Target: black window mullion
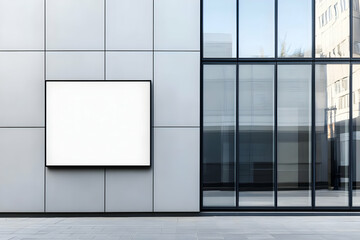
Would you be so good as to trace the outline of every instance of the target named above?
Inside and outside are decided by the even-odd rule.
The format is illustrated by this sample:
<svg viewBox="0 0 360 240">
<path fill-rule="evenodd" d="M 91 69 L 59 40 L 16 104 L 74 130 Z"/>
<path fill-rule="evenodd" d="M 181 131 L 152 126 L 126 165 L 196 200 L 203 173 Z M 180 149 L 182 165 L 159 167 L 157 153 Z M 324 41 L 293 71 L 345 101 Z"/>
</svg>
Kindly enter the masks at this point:
<svg viewBox="0 0 360 240">
<path fill-rule="evenodd" d="M 350 50 L 349 48 L 350 56 L 351 60 L 353 57 L 353 0 L 349 0 L 349 22 L 350 20 L 349 25 L 350 29 L 349 30 L 349 44 Z"/>
<path fill-rule="evenodd" d="M 236 206 L 238 209 L 239 205 L 239 101 L 239 66 L 240 65 L 236 64 L 236 85 L 235 83 L 236 89 L 236 101 L 235 105 L 236 109 L 236 124 L 235 129 L 236 133 L 236 141 L 235 139 L 236 147 L 236 172 L 235 170 L 236 178 L 236 189 L 235 187 L 236 195 Z"/>
<path fill-rule="evenodd" d="M 200 208 L 199 206 L 200 211 L 202 210 L 203 206 L 203 0 L 200 0 L 200 175 L 200 196 L 199 194 L 200 200 Z"/>
<path fill-rule="evenodd" d="M 274 53 L 275 59 L 276 61 L 278 58 L 278 0 L 274 0 L 275 8 L 274 7 L 275 13 L 274 18 L 276 19 L 274 20 L 275 24 L 274 29 L 275 27 L 274 38 L 275 38 L 274 41 L 275 45 L 274 50 L 275 48 L 275 55 Z"/>
<path fill-rule="evenodd" d="M 277 131 L 278 127 L 277 120 L 277 105 L 278 100 L 277 96 L 278 94 L 277 81 L 277 76 L 278 66 L 277 62 L 275 62 L 274 71 L 274 134 L 273 132 L 274 140 L 274 151 L 273 156 L 274 162 L 273 169 L 274 181 L 273 179 L 274 185 L 273 184 L 274 190 L 274 204 L 275 208 L 277 208 L 278 202 L 278 197 L 277 199 L 278 194 L 278 190 L 277 171 L 277 165 L 278 167 L 277 160 Z"/>
<path fill-rule="evenodd" d="M 236 89 L 236 101 L 235 105 L 236 109 L 236 125 L 235 129 L 236 133 L 236 142 L 235 140 L 236 146 L 236 159 L 235 163 L 236 171 L 235 169 L 236 179 L 236 185 L 235 189 L 236 193 L 236 208 L 240 207 L 239 206 L 239 128 L 238 130 L 239 122 L 239 71 L 239 65 L 237 61 L 236 66 L 236 85 L 235 83 Z M 237 0 L 236 5 L 236 54 L 236 58 L 238 62 L 239 56 L 239 0 Z"/>
<path fill-rule="evenodd" d="M 311 97 L 311 150 L 312 172 L 312 181 L 311 198 L 312 196 L 311 202 L 312 208 L 315 208 L 316 198 L 315 200 L 316 194 L 315 195 L 316 188 L 316 136 L 315 107 L 316 107 L 315 103 L 316 99 L 315 90 L 315 76 L 316 64 L 315 65 L 316 50 L 316 0 L 312 0 L 312 56 L 313 60 L 312 67 L 312 74 Z"/>
<path fill-rule="evenodd" d="M 312 64 L 311 90 L 311 161 L 312 165 L 311 170 L 312 175 L 311 173 L 312 178 L 311 183 L 311 204 L 312 208 L 315 208 L 315 201 L 316 193 L 315 195 L 316 185 L 316 132 L 315 111 L 315 107 L 316 107 L 315 103 L 316 99 L 315 90 L 315 75 L 316 65 L 314 61 Z"/>
<path fill-rule="evenodd" d="M 353 79 L 353 66 L 352 62 L 350 62 L 349 83 L 349 156 L 348 177 L 349 181 L 348 185 L 349 189 L 349 207 L 352 208 L 353 202 L 353 166 L 354 166 L 353 161 L 354 161 L 353 156 L 353 119 L 352 112 L 353 108 L 352 99 L 353 83 L 352 85 Z M 349 0 L 349 15 L 350 27 L 349 31 L 350 35 L 349 39 L 350 51 L 350 59 L 354 58 L 353 57 L 353 0 Z"/>
<path fill-rule="evenodd" d="M 315 60 L 316 54 L 316 0 L 312 0 L 312 56 L 313 60 Z"/>
<path fill-rule="evenodd" d="M 349 184 L 348 182 L 349 192 L 349 207 L 352 208 L 353 202 L 353 178 L 356 176 L 353 176 L 353 166 L 356 165 L 352 163 L 354 163 L 353 152 L 353 115 L 352 113 L 353 109 L 353 104 L 352 100 L 353 84 L 352 85 L 353 79 L 353 65 L 354 64 L 350 63 L 349 82 L 349 159 L 348 174 Z"/>
<path fill-rule="evenodd" d="M 275 57 L 274 72 L 274 137 L 274 141 L 273 145 L 274 149 L 273 158 L 273 179 L 274 203 L 274 207 L 277 208 L 278 204 L 278 183 L 277 179 L 278 173 L 277 168 L 278 170 L 277 157 L 277 131 L 278 127 L 277 120 L 277 107 L 278 97 L 277 99 L 278 92 L 277 83 L 278 61 L 277 63 L 278 57 L 278 0 L 274 0 L 274 4 L 275 4 L 274 8 L 275 12 L 274 17 L 274 25 L 275 23 L 274 30 L 274 42 L 275 46 L 274 47 L 275 51 L 274 55 Z"/>
<path fill-rule="evenodd" d="M 277 160 L 277 125 L 278 127 L 277 120 L 277 100 L 278 102 L 277 95 L 278 90 L 277 87 L 277 81 L 278 61 L 277 63 L 278 57 L 278 0 L 274 0 L 275 8 L 274 7 L 275 13 L 275 27 L 275 42 L 275 55 L 274 53 L 275 59 L 274 80 L 274 92 L 275 90 L 274 99 L 274 130 L 274 168 L 273 166 L 274 172 L 274 205 L 276 209 L 278 205 L 278 185 L 277 176 L 278 170 L 277 172 L 278 167 Z"/>
</svg>

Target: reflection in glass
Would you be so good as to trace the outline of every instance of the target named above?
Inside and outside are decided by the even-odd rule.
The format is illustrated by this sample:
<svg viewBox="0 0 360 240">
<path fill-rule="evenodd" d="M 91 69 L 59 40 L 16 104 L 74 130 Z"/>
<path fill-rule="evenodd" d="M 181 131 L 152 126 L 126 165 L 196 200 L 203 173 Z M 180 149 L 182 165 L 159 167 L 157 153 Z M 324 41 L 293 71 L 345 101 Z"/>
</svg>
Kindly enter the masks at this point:
<svg viewBox="0 0 360 240">
<path fill-rule="evenodd" d="M 235 133 L 236 125 L 236 65 L 204 65 L 203 80 L 203 163 L 202 167 L 203 171 L 203 206 L 236 206 L 235 187 L 235 144 L 236 137 Z"/>
<path fill-rule="evenodd" d="M 316 128 L 316 169 L 316 206 L 348 206 L 348 185 L 349 145 L 349 134 L 348 130 L 349 122 L 349 64 L 316 64 L 315 88 L 316 102 L 315 114 Z"/>
<path fill-rule="evenodd" d="M 352 91 L 352 105 L 353 109 L 352 113 L 353 125 L 352 127 L 353 131 L 353 159 L 354 159 L 352 167 L 353 179 L 353 205 L 360 207 L 360 64 L 353 64 Z"/>
<path fill-rule="evenodd" d="M 240 65 L 239 70 L 239 151 L 239 206 L 274 206 L 273 146 L 274 128 L 274 65 Z"/>
<path fill-rule="evenodd" d="M 360 57 L 360 0 L 353 0 L 353 57 Z"/>
<path fill-rule="evenodd" d="M 278 57 L 295 57 L 299 58 L 306 57 L 311 57 L 312 33 L 312 0 L 278 0 L 278 29 L 279 33 L 278 42 Z"/>
<path fill-rule="evenodd" d="M 236 0 L 204 0 L 203 3 L 203 52 L 205 58 L 232 58 L 236 57 Z"/>
<path fill-rule="evenodd" d="M 278 133 L 277 137 L 278 165 L 278 206 L 311 206 L 311 111 L 311 65 L 278 65 Z"/>
<path fill-rule="evenodd" d="M 239 57 L 245 58 L 252 57 L 259 57 L 261 58 L 274 57 L 274 16 L 275 12 L 274 5 L 274 0 L 239 0 Z"/>
<path fill-rule="evenodd" d="M 316 8 L 315 10 L 316 14 L 315 18 L 316 28 L 316 57 L 324 58 L 328 57 L 333 58 L 349 57 L 349 40 L 350 36 L 349 32 L 349 0 L 329 1 L 331 0 L 316 0 Z"/>
</svg>

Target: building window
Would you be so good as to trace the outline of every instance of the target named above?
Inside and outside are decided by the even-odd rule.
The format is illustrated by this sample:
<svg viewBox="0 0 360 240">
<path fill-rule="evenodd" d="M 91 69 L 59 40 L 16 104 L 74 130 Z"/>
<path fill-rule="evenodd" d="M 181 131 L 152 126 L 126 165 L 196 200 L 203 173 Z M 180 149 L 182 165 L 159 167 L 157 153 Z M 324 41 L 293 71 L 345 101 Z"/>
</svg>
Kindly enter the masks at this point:
<svg viewBox="0 0 360 240">
<path fill-rule="evenodd" d="M 207 209 L 275 208 L 301 208 L 308 209 L 326 207 L 348 208 L 352 205 L 360 207 L 360 174 L 355 166 L 360 165 L 360 134 L 360 106 L 359 101 L 360 89 L 360 27 L 359 0 L 339 0 L 335 1 L 309 0 L 231 0 L 231 7 L 207 7 L 219 0 L 203 0 L 202 97 L 202 208 Z M 231 53 L 225 45 L 219 48 L 220 55 L 207 55 L 208 39 L 206 35 L 210 27 L 205 27 L 217 19 L 209 20 L 212 16 L 228 16 L 218 21 L 221 26 L 217 32 L 231 32 L 235 38 L 232 43 L 238 48 Z M 354 12 L 351 20 L 349 8 L 351 2 Z M 350 36 L 350 20 L 354 28 Z"/>
</svg>

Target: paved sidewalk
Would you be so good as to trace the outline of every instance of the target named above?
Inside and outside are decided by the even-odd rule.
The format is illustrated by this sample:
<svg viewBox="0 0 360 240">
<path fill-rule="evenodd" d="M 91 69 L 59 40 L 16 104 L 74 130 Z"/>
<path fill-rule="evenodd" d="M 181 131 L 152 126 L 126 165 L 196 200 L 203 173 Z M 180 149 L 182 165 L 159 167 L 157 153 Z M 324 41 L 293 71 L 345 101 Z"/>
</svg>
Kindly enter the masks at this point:
<svg viewBox="0 0 360 240">
<path fill-rule="evenodd" d="M 191 240 L 217 240 L 266 239 L 297 240 L 309 239 L 310 240 L 341 240 L 345 239 L 354 240 L 360 240 L 360 216 L 243 216 L 219 216 L 215 217 L 208 216 L 204 217 L 119 217 L 65 218 L 0 218 L 0 239 L 22 239 L 26 240 L 35 239 L 100 239 L 104 240 L 113 239 L 127 239 L 138 240 L 143 239 L 170 240 L 174 239 Z"/>
</svg>

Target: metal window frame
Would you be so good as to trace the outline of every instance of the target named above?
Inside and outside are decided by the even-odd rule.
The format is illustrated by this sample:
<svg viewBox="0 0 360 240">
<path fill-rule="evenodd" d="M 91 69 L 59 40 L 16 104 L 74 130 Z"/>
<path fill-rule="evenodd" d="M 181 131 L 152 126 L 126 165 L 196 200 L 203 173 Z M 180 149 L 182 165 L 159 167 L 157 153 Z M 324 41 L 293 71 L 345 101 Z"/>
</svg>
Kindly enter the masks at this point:
<svg viewBox="0 0 360 240">
<path fill-rule="evenodd" d="M 324 58 L 316 57 L 316 4 L 317 0 L 311 0 L 311 16 L 312 50 L 311 57 L 303 58 L 278 58 L 278 8 L 279 0 L 274 0 L 275 7 L 274 36 L 274 58 L 239 58 L 239 0 L 236 0 L 236 58 L 204 58 L 203 51 L 204 51 L 203 36 L 204 31 L 203 24 L 203 12 L 204 0 L 200 0 L 200 211 L 293 211 L 360 211 L 360 206 L 356 207 L 353 206 L 353 182 L 355 178 L 353 175 L 353 166 L 355 166 L 353 131 L 354 126 L 353 119 L 353 108 L 352 103 L 353 95 L 353 64 L 360 64 L 360 57 L 353 57 L 353 50 L 354 39 L 353 32 L 353 5 L 356 0 L 348 0 L 349 22 L 349 57 L 339 58 Z M 239 64 L 274 64 L 274 133 L 273 154 L 274 203 L 274 207 L 257 207 L 251 206 L 247 207 L 239 206 L 239 178 L 238 174 L 239 164 L 238 127 L 239 119 L 238 108 L 239 92 L 238 88 L 239 80 Z M 279 207 L 277 203 L 278 197 L 277 168 L 277 133 L 278 123 L 277 119 L 278 95 L 278 81 L 277 77 L 279 64 L 311 64 L 311 147 L 310 151 L 311 171 L 311 206 L 307 207 Z M 349 140 L 349 155 L 348 176 L 349 180 L 348 187 L 348 206 L 343 206 L 326 207 L 316 206 L 316 152 L 315 111 L 316 102 L 315 87 L 315 72 L 316 64 L 349 64 L 349 118 L 348 122 Z M 215 207 L 203 206 L 203 128 L 203 66 L 213 64 L 219 65 L 226 64 L 236 64 L 236 148 L 235 179 L 236 185 L 236 207 Z"/>
</svg>

